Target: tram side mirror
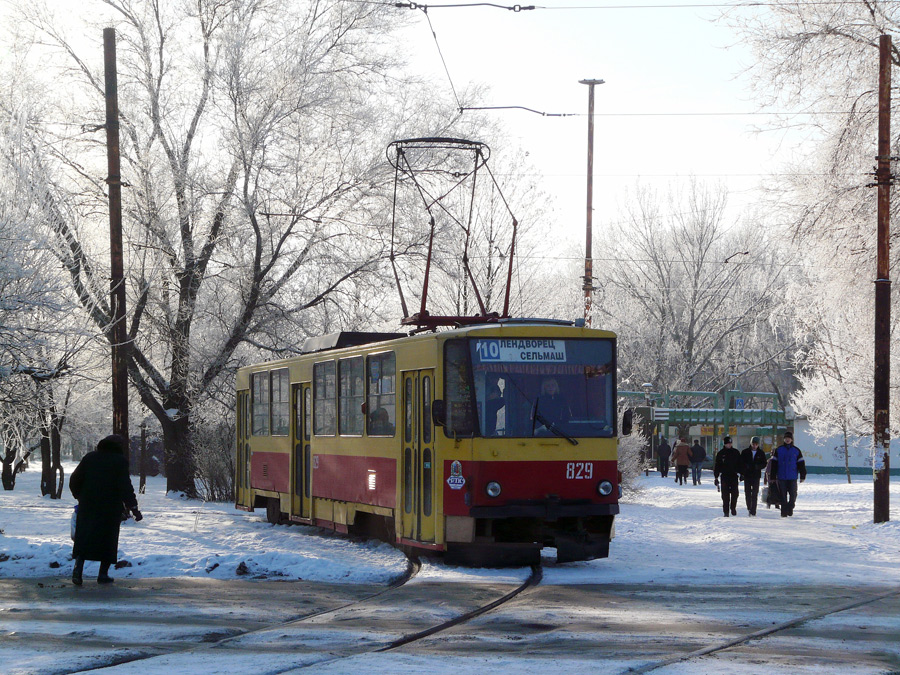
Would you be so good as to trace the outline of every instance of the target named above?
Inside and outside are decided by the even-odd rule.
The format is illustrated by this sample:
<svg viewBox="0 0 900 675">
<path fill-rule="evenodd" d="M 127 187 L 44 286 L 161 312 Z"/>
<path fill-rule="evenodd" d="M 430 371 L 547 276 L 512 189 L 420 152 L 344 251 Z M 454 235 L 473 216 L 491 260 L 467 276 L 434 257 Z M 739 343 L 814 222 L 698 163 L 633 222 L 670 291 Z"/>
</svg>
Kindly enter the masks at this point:
<svg viewBox="0 0 900 675">
<path fill-rule="evenodd" d="M 446 405 L 444 399 L 435 399 L 432 403 L 432 421 L 437 426 L 444 426 L 446 423 Z"/>
<path fill-rule="evenodd" d="M 631 435 L 633 428 L 633 409 L 629 408 L 623 412 L 622 422 L 621 435 L 626 436 Z"/>
</svg>

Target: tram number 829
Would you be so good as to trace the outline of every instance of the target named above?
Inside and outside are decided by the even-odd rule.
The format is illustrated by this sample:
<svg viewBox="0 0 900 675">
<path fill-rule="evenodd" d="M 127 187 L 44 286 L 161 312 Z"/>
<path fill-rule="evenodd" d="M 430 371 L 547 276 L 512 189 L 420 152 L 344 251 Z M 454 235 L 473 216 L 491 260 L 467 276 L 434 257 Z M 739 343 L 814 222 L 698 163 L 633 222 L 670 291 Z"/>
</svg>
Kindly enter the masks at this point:
<svg viewBox="0 0 900 675">
<path fill-rule="evenodd" d="M 593 462 L 569 462 L 566 466 L 566 478 L 570 480 L 589 479 L 593 477 Z"/>
</svg>

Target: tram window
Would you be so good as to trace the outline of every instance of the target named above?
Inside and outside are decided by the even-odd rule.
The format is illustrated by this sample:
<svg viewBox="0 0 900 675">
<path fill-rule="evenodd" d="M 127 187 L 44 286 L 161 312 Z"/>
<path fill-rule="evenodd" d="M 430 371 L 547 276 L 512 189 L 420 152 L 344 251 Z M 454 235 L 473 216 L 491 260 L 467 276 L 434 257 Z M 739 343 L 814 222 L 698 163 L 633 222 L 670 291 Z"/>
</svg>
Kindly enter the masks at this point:
<svg viewBox="0 0 900 675">
<path fill-rule="evenodd" d="M 447 340 L 445 347 L 444 361 L 445 371 L 444 387 L 446 404 L 446 424 L 444 428 L 448 437 L 473 435 L 475 427 L 473 394 L 472 387 L 472 375 L 469 357 L 469 347 L 466 340 Z"/>
<path fill-rule="evenodd" d="M 364 418 L 363 407 L 365 394 L 364 389 L 363 357 L 350 358 L 339 361 L 339 401 L 340 431 L 341 435 L 362 435 Z"/>
<path fill-rule="evenodd" d="M 304 448 L 304 494 L 306 498 L 310 498 L 311 494 L 310 477 L 311 479 L 311 448 L 309 444 L 306 444 Z"/>
<path fill-rule="evenodd" d="M 244 439 L 249 439 L 250 436 L 251 418 L 252 413 L 251 408 L 251 397 L 248 395 L 244 395 L 243 410 L 245 422 L 244 427 Z"/>
<path fill-rule="evenodd" d="M 271 371 L 271 434 L 278 436 L 287 436 L 289 432 L 289 401 L 290 389 L 288 368 Z"/>
<path fill-rule="evenodd" d="M 412 451 L 408 446 L 404 451 L 404 491 L 405 495 L 404 508 L 406 513 L 412 512 L 413 498 L 413 491 L 412 487 L 413 483 L 412 456 Z"/>
<path fill-rule="evenodd" d="M 314 435 L 334 435 L 336 424 L 336 365 L 334 361 L 321 362 L 314 365 Z"/>
<path fill-rule="evenodd" d="M 482 436 L 501 436 L 506 435 L 506 404 L 505 397 L 508 384 L 506 377 L 491 374 L 484 379 L 484 394 L 477 398 L 484 401 L 483 405 L 479 402 L 479 414 L 482 432 Z M 480 377 L 475 389 L 481 385 Z M 484 416 L 481 420 L 482 411 Z"/>
<path fill-rule="evenodd" d="M 547 336 L 538 338 L 473 338 L 470 344 L 471 379 L 474 404 L 482 436 L 531 437 L 536 436 L 611 437 L 615 435 L 615 374 L 614 343 L 611 339 L 564 339 Z M 452 395 L 446 393 L 448 412 Z M 450 360 L 449 348 L 446 359 Z M 462 374 L 457 379 L 463 381 Z"/>
<path fill-rule="evenodd" d="M 406 380 L 405 390 L 405 425 L 404 438 L 406 443 L 411 443 L 413 439 L 413 405 L 414 401 L 413 384 L 413 378 L 409 376 Z"/>
<path fill-rule="evenodd" d="M 427 448 L 423 452 L 423 516 L 430 516 L 432 511 L 432 450 Z"/>
<path fill-rule="evenodd" d="M 311 397 L 311 389 L 307 386 L 304 391 L 304 395 L 303 414 L 304 418 L 303 431 L 304 439 L 309 440 L 310 438 L 312 417 L 311 412 L 312 412 Z"/>
<path fill-rule="evenodd" d="M 253 373 L 252 378 L 252 433 L 254 436 L 269 435 L 269 372 Z"/>
<path fill-rule="evenodd" d="M 422 442 L 429 445 L 432 441 L 432 431 L 431 408 L 432 395 L 431 388 L 431 377 L 425 376 L 422 381 Z"/>
<path fill-rule="evenodd" d="M 367 404 L 368 418 L 367 434 L 381 436 L 393 436 L 395 432 L 396 418 L 396 375 L 395 356 L 393 352 L 368 356 L 367 372 L 368 394 Z"/>
</svg>

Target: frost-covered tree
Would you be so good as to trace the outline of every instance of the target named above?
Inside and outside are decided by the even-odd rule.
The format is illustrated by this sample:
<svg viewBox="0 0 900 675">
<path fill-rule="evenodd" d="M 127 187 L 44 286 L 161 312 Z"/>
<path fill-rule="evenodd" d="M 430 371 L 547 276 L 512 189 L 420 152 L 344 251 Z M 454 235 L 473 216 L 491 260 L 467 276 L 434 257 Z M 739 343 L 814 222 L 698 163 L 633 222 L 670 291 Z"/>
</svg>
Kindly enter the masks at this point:
<svg viewBox="0 0 900 675">
<path fill-rule="evenodd" d="M 849 0 L 834 4 L 775 2 L 752 12 L 729 13 L 727 19 L 754 50 L 758 60 L 750 70 L 762 108 L 781 113 L 768 131 L 803 135 L 804 142 L 798 143 L 794 162 L 770 182 L 770 211 L 780 213 L 795 241 L 796 261 L 805 267 L 809 284 L 793 286 L 794 303 L 799 309 L 796 328 L 805 347 L 798 364 L 804 392 L 796 399 L 797 411 L 808 415 L 818 433 L 872 433 L 873 318 L 870 310 L 874 301 L 876 195 L 871 174 L 875 165 L 877 132 L 879 35 L 896 34 L 900 28 L 900 5 L 882 0 Z M 898 433 L 898 395 L 892 388 L 893 432 Z M 895 42 L 892 56 L 893 78 L 896 82 L 900 53 Z M 892 372 L 900 366 L 900 354 L 892 354 Z M 894 245 L 891 268 L 895 268 L 900 252 Z M 900 315 L 892 314 L 892 333 L 900 323 Z M 892 105 L 895 118 L 900 102 L 894 95 Z M 891 155 L 898 155 L 895 132 Z"/>
<path fill-rule="evenodd" d="M 129 375 L 143 405 L 158 419 L 165 440 L 168 488 L 194 493 L 194 411 L 210 402 L 211 395 L 245 359 L 293 350 L 305 337 L 364 318 L 373 322 L 381 309 L 378 293 L 388 249 L 389 200 L 385 191 L 392 175 L 383 156 L 388 141 L 398 138 L 446 134 L 455 117 L 423 85 L 403 76 L 402 48 L 394 36 L 404 17 L 389 5 L 341 1 L 236 0 L 163 3 L 152 0 L 107 0 L 80 7 L 83 16 L 101 17 L 117 27 L 121 140 L 130 357 Z M 105 156 L 102 134 L 90 135 L 90 125 L 55 140 L 45 132 L 54 118 L 87 125 L 102 118 L 103 90 L 100 26 L 74 26 L 31 5 L 22 7 L 22 24 L 35 30 L 33 56 L 60 67 L 42 72 L 53 79 L 57 96 L 46 112 L 44 130 L 34 130 L 33 150 L 45 172 L 44 217 L 56 233 L 56 250 L 69 276 L 69 284 L 97 329 L 105 331 L 111 323 L 107 283 Z"/>
<path fill-rule="evenodd" d="M 64 476 L 60 460 L 61 433 L 66 417 L 65 411 L 79 367 L 80 355 L 92 338 L 72 315 L 71 297 L 67 292 L 41 216 L 44 204 L 44 188 L 34 182 L 43 178 L 34 150 L 33 124 L 44 94 L 23 75 L 24 67 L 13 50 L 0 64 L 3 74 L 0 99 L 0 430 L 0 441 L 3 445 L 3 484 L 6 489 L 14 488 L 16 471 L 38 447 L 42 461 L 42 493 L 57 499 L 61 494 Z"/>
<path fill-rule="evenodd" d="M 594 268 L 602 294 L 595 306 L 598 323 L 619 333 L 620 379 L 637 383 L 650 382 L 660 389 L 716 391 L 732 387 L 737 374 L 743 387 L 756 388 L 766 381 L 766 373 L 781 373 L 790 362 L 791 331 L 780 325 L 777 310 L 785 281 L 778 253 L 758 223 L 733 222 L 726 214 L 727 192 L 692 181 L 683 191 L 661 195 L 641 187 L 625 208 L 626 218 L 609 228 L 601 239 L 602 263 Z"/>
</svg>

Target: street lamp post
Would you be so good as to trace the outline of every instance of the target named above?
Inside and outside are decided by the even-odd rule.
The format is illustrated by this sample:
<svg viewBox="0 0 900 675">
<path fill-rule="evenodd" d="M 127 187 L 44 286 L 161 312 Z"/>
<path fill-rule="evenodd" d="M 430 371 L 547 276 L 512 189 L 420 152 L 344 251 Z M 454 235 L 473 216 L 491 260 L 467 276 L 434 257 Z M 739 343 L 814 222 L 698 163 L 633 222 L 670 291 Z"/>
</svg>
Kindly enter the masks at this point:
<svg viewBox="0 0 900 675">
<path fill-rule="evenodd" d="M 592 324 L 592 303 L 593 283 L 592 260 L 592 217 L 593 167 L 593 139 L 594 117 L 594 87 L 605 82 L 601 79 L 583 79 L 578 82 L 589 86 L 588 135 L 587 185 L 586 236 L 585 270 L 583 287 L 584 293 L 584 318 L 585 326 L 590 328 Z"/>
<path fill-rule="evenodd" d="M 653 440 L 654 436 L 654 425 L 652 405 L 652 400 L 650 394 L 653 387 L 652 383 L 646 382 L 640 385 L 644 392 L 648 418 L 647 428 L 649 432 L 649 456 L 645 457 L 644 470 L 645 468 L 645 475 L 649 476 L 649 467 L 654 454 Z"/>
</svg>

